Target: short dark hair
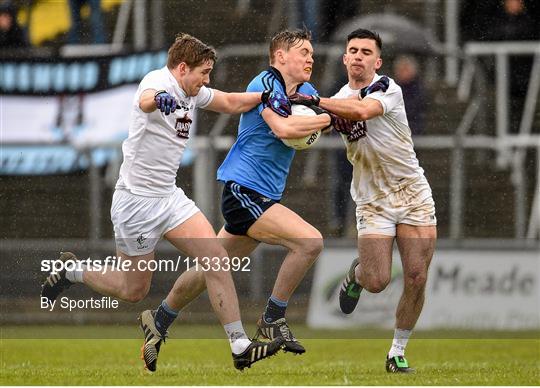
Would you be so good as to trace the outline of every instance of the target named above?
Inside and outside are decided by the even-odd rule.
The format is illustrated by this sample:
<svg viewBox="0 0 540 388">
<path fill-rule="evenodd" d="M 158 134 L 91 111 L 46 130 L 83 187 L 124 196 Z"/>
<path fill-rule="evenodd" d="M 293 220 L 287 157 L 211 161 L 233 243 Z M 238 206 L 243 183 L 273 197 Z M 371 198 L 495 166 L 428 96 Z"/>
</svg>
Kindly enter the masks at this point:
<svg viewBox="0 0 540 388">
<path fill-rule="evenodd" d="M 180 32 L 176 37 L 175 41 L 168 50 L 168 54 L 167 67 L 172 70 L 182 62 L 186 63 L 191 68 L 197 67 L 207 61 L 212 61 L 215 63 L 217 60 L 217 55 L 214 48 L 205 44 L 195 37 Z"/>
<path fill-rule="evenodd" d="M 365 29 L 359 28 L 359 29 L 352 31 L 347 37 L 347 43 L 348 43 L 353 39 L 370 39 L 375 41 L 377 46 L 379 49 L 379 51 L 382 51 L 382 40 L 378 33 Z"/>
<path fill-rule="evenodd" d="M 270 64 L 274 63 L 274 56 L 275 52 L 279 49 L 283 49 L 287 51 L 292 47 L 299 43 L 303 40 L 311 41 L 311 32 L 304 27 L 303 29 L 287 30 L 280 31 L 271 38 L 269 53 Z"/>
</svg>

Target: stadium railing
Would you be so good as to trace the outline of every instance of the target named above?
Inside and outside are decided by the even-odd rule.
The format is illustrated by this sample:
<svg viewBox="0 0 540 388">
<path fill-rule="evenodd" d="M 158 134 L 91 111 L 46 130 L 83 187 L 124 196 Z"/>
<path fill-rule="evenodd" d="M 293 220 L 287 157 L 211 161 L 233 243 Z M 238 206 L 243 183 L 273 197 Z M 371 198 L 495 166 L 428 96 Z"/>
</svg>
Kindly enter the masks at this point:
<svg viewBox="0 0 540 388">
<path fill-rule="evenodd" d="M 497 151 L 499 167 L 510 165 L 513 171 L 515 195 L 514 207 L 515 221 L 515 238 L 537 239 L 540 231 L 539 207 L 540 179 L 536 179 L 536 189 L 530 216 L 526 215 L 526 180 L 524 176 L 524 153 L 526 149 L 536 149 L 536 156 L 540 158 L 540 135 L 531 133 L 532 125 L 540 87 L 540 42 L 520 42 L 488 43 L 468 43 L 460 56 L 465 59 L 456 95 L 463 101 L 469 101 L 465 113 L 452 135 L 419 135 L 414 138 L 415 148 L 431 150 L 443 149 L 452 151 L 452 159 L 448 186 L 450 191 L 449 237 L 454 240 L 463 238 L 464 183 L 465 179 L 464 149 L 485 149 Z M 194 146 L 200 155 L 195 159 L 193 178 L 194 200 L 215 225 L 219 220 L 215 202 L 217 188 L 215 173 L 217 166 L 217 153 L 228 150 L 234 141 L 233 137 L 222 135 L 229 122 L 230 116 L 222 113 L 214 123 L 207 136 L 199 136 L 194 139 Z M 519 133 L 515 135 L 508 134 L 508 55 L 527 54 L 536 55 L 532 71 Z M 497 57 L 496 78 L 496 136 L 469 134 L 484 100 L 482 88 L 472 89 L 474 75 L 481 77 L 482 70 L 476 62 L 476 58 L 483 55 L 493 55 Z M 227 46 L 220 50 L 221 63 L 216 69 L 215 84 L 225 84 L 231 67 L 227 65 L 227 59 L 249 57 L 266 58 L 267 48 L 265 44 Z M 322 90 L 333 81 L 335 64 L 343 49 L 340 44 L 316 45 L 318 55 L 325 58 L 324 71 L 320 84 Z M 103 183 L 96 166 L 90 162 L 89 171 L 92 188 L 89 193 L 91 210 L 102 208 L 100 193 Z M 99 212 L 90 211 L 90 240 L 96 240 L 101 234 Z M 337 150 L 343 147 L 341 140 L 336 138 L 323 138 L 316 147 L 322 150 Z M 89 157 L 94 148 L 120 148 L 120 143 L 98 144 L 77 149 Z M 450 56 L 455 54 L 445 53 Z"/>
</svg>

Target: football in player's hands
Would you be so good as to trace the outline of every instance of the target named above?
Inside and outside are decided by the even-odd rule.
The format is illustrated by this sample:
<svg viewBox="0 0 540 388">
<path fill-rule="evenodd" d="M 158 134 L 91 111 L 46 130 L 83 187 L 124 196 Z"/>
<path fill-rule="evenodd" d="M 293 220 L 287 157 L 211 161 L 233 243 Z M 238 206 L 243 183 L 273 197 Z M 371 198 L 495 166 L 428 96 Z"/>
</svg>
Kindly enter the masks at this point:
<svg viewBox="0 0 540 388">
<path fill-rule="evenodd" d="M 289 97 L 291 104 L 296 104 L 308 106 L 318 106 L 320 102 L 320 97 L 316 95 L 308 95 L 303 93 L 297 92 L 295 93 Z"/>
<path fill-rule="evenodd" d="M 315 115 L 328 114 L 330 117 L 331 121 L 329 125 L 320 131 L 324 132 L 332 128 L 332 114 L 328 111 L 318 106 L 314 105 L 313 105 L 293 104 L 293 108 L 295 106 L 302 106 L 307 108 L 315 112 L 317 114 Z"/>
<path fill-rule="evenodd" d="M 281 139 L 285 145 L 294 149 L 299 150 L 303 150 L 307 149 L 311 147 L 320 139 L 322 130 L 318 130 L 310 134 L 297 138 L 286 138 Z M 291 106 L 292 114 L 294 116 L 315 116 L 317 113 L 313 106 L 307 106 L 299 104 L 295 104 Z M 315 107 L 319 109 L 321 108 Z"/>
</svg>

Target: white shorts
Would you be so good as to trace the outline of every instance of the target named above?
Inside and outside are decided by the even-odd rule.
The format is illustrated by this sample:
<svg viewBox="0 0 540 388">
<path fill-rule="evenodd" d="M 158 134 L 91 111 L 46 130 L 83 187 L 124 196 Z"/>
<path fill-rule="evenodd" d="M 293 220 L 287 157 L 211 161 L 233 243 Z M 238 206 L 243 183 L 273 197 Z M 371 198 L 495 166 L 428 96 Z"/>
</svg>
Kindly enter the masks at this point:
<svg viewBox="0 0 540 388">
<path fill-rule="evenodd" d="M 114 192 L 111 209 L 111 218 L 114 228 L 117 249 L 130 256 L 138 256 L 147 254 L 153 251 L 160 238 L 166 233 L 181 224 L 200 211 L 193 201 L 186 196 L 182 189 L 177 187 L 172 195 L 165 197 L 148 197 L 136 195 L 126 190 L 118 189 Z"/>
<path fill-rule="evenodd" d="M 424 178 L 398 191 L 366 204 L 357 204 L 356 211 L 357 225 L 358 235 L 375 234 L 380 234 L 390 236 L 396 236 L 396 225 L 401 224 L 406 224 L 416 226 L 433 226 L 437 224 L 435 213 L 435 207 L 430 186 Z"/>
</svg>

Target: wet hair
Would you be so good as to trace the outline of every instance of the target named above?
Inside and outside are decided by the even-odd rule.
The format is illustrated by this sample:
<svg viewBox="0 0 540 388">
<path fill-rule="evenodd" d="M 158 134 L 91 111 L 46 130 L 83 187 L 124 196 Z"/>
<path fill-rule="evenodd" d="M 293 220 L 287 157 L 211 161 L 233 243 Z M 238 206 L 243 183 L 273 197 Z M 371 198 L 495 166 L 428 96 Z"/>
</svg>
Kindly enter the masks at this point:
<svg viewBox="0 0 540 388">
<path fill-rule="evenodd" d="M 176 37 L 175 42 L 170 47 L 168 51 L 167 67 L 171 70 L 183 62 L 187 64 L 191 69 L 209 61 L 217 62 L 217 57 L 216 50 L 211 46 L 205 44 L 196 38 L 187 34 L 179 33 Z"/>
<path fill-rule="evenodd" d="M 347 43 L 349 42 L 353 39 L 370 39 L 375 41 L 379 51 L 382 51 L 382 40 L 378 33 L 365 29 L 360 28 L 351 32 L 347 37 Z"/>
<path fill-rule="evenodd" d="M 311 32 L 304 27 L 303 29 L 287 30 L 281 31 L 274 35 L 271 39 L 269 50 L 269 56 L 270 64 L 274 63 L 274 56 L 277 50 L 282 49 L 286 51 L 300 43 L 301 41 L 306 40 L 311 41 Z"/>
</svg>

